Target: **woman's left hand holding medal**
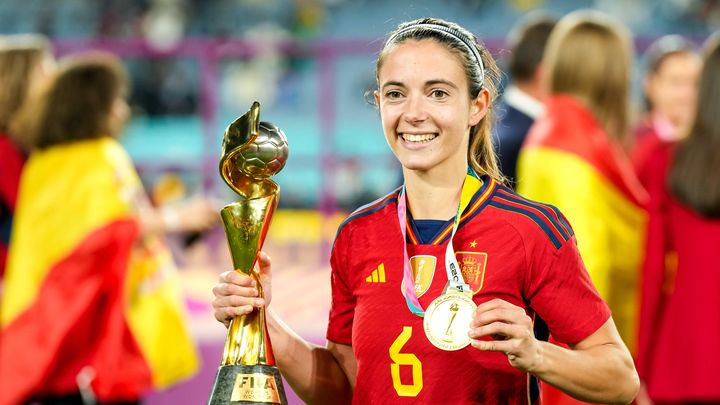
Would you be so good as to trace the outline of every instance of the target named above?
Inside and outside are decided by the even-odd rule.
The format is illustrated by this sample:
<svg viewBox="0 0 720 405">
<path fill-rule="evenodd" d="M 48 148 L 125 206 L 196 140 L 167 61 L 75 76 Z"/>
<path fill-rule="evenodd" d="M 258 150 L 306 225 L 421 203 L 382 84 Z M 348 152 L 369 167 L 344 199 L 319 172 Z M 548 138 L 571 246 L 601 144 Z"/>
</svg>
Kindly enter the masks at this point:
<svg viewBox="0 0 720 405">
<path fill-rule="evenodd" d="M 505 354 L 512 366 L 523 371 L 531 373 L 539 368 L 542 357 L 542 345 L 534 336 L 532 319 L 528 316 L 524 309 L 501 299 L 494 299 L 478 306 L 474 313 L 470 328 L 471 345 L 479 350 L 501 352 Z"/>
</svg>

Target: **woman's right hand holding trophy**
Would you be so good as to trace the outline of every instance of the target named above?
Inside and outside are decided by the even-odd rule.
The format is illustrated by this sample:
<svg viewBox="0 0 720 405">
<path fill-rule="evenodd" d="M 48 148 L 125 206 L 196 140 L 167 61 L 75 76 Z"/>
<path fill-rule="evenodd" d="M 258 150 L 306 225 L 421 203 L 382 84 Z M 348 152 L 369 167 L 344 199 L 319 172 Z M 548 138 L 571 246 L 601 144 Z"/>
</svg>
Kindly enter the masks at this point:
<svg viewBox="0 0 720 405">
<path fill-rule="evenodd" d="M 260 299 L 256 280 L 252 277 L 241 272 L 232 270 L 221 273 L 217 283 L 213 288 L 213 293 L 215 297 L 212 302 L 215 318 L 227 326 L 234 317 L 251 313 L 254 309 L 269 305 L 271 300 L 271 257 L 261 250 L 258 254 L 257 264 L 255 269 L 258 273 L 261 283 L 264 297 Z"/>
</svg>

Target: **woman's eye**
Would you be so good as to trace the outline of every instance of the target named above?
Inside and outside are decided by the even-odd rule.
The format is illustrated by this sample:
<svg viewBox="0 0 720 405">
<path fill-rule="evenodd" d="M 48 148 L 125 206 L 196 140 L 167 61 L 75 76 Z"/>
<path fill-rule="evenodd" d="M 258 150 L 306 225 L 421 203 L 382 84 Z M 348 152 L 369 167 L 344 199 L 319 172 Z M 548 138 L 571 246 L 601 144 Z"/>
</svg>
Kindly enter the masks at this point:
<svg viewBox="0 0 720 405">
<path fill-rule="evenodd" d="M 401 97 L 402 95 L 403 94 L 399 91 L 395 90 L 391 90 L 387 92 L 386 93 L 386 97 L 390 98 L 391 99 L 396 99 Z"/>
<path fill-rule="evenodd" d="M 431 91 L 432 98 L 443 98 L 449 95 L 448 94 L 446 91 L 438 89 Z"/>
</svg>

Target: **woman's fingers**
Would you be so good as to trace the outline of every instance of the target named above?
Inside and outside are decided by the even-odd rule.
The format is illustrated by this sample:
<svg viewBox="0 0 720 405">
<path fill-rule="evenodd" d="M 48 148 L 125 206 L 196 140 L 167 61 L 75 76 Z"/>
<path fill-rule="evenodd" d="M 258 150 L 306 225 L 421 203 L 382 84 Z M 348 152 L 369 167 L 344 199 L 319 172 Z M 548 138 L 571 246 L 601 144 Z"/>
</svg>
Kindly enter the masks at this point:
<svg viewBox="0 0 720 405">
<path fill-rule="evenodd" d="M 258 297 L 257 283 L 253 278 L 238 271 L 227 271 L 220 274 L 218 284 L 215 285 L 212 290 L 214 297 L 212 302 L 215 318 L 227 326 L 232 318 L 236 316 L 248 314 L 256 308 L 263 306 L 266 303 L 264 299 Z"/>
<path fill-rule="evenodd" d="M 258 254 L 258 263 L 262 272 L 265 273 L 270 272 L 271 262 L 271 258 L 268 254 L 261 250 Z"/>
<path fill-rule="evenodd" d="M 230 320 L 237 316 L 249 314 L 254 308 L 251 306 L 243 306 L 241 307 L 227 307 L 215 308 L 214 315 L 217 320 L 222 323 L 228 326 L 230 322 Z"/>
<path fill-rule="evenodd" d="M 269 255 L 262 251 L 258 252 L 258 258 L 257 262 L 259 273 L 263 280 L 267 279 L 267 278 L 271 277 L 272 272 L 271 259 Z"/>
<path fill-rule="evenodd" d="M 239 296 L 254 297 L 258 295 L 258 290 L 254 287 L 243 287 L 239 285 L 235 284 L 227 283 L 217 283 L 213 288 L 213 293 L 217 299 L 218 298 L 228 296 L 238 295 Z"/>
<path fill-rule="evenodd" d="M 474 339 L 477 339 L 484 336 L 490 336 L 497 340 L 503 340 L 524 337 L 525 328 L 518 325 L 501 322 L 493 322 L 493 323 L 470 329 L 469 336 Z"/>
<path fill-rule="evenodd" d="M 492 341 L 476 340 L 472 340 L 471 343 L 472 346 L 482 351 L 501 352 L 510 355 L 510 354 L 515 355 L 514 351 L 517 345 L 515 342 L 508 340 L 499 341 L 497 340 Z"/>
<path fill-rule="evenodd" d="M 227 296 L 217 297 L 212 302 L 215 318 L 219 321 L 224 323 L 227 325 L 231 319 L 237 316 L 248 314 L 256 308 L 262 307 L 265 303 L 262 298 L 250 297 L 244 296 L 231 295 Z"/>
<path fill-rule="evenodd" d="M 471 339 L 471 345 L 479 350 L 486 351 L 501 352 L 505 354 L 513 367 L 526 371 L 530 370 L 537 365 L 541 348 L 534 336 L 532 328 L 532 321 L 523 308 L 500 299 L 495 299 L 479 305 L 474 314 L 468 334 Z"/>
<path fill-rule="evenodd" d="M 248 275 L 238 271 L 227 271 L 220 274 L 218 282 L 212 289 L 214 299 L 212 303 L 216 319 L 227 326 L 233 317 L 250 313 L 256 308 L 262 307 L 270 302 L 270 292 L 271 258 L 265 252 L 258 252 L 257 268 L 262 284 L 264 297 L 259 297 L 258 285 L 256 279 L 258 275 Z"/>
<path fill-rule="evenodd" d="M 219 308 L 226 307 L 236 307 L 245 306 L 260 307 L 264 305 L 264 298 L 256 298 L 256 294 L 251 296 L 231 295 L 224 296 L 216 298 L 212 304 Z"/>
<path fill-rule="evenodd" d="M 234 284 L 240 286 L 251 287 L 255 287 L 256 283 L 253 278 L 239 271 L 227 271 L 220 274 L 219 279 L 220 283 L 227 283 Z"/>
</svg>

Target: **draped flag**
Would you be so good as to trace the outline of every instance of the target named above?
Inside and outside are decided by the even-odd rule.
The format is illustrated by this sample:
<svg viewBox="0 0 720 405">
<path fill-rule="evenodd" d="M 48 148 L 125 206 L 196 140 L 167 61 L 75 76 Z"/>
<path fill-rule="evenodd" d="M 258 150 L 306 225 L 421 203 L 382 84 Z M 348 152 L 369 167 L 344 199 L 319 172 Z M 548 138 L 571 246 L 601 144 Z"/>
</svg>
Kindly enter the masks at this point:
<svg viewBox="0 0 720 405">
<path fill-rule="evenodd" d="M 179 281 L 170 256 L 160 238 L 141 234 L 137 211 L 148 203 L 132 163 L 122 147 L 112 138 L 101 138 L 57 146 L 32 154 L 23 172 L 13 226 L 0 317 L 0 405 L 16 405 L 33 396 L 73 394 L 81 388 L 103 402 L 137 399 L 149 389 L 165 387 L 191 375 L 199 367 L 196 349 L 187 328 Z"/>
<path fill-rule="evenodd" d="M 631 352 L 635 353 L 639 308 L 638 283 L 645 243 L 647 194 L 638 181 L 626 156 L 602 129 L 590 111 L 570 96 L 553 96 L 547 103 L 546 113 L 533 126 L 521 151 L 518 166 L 518 192 L 526 197 L 557 206 L 568 219 L 575 232 L 580 253 L 596 288 L 609 305 L 621 336 Z"/>
</svg>

